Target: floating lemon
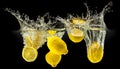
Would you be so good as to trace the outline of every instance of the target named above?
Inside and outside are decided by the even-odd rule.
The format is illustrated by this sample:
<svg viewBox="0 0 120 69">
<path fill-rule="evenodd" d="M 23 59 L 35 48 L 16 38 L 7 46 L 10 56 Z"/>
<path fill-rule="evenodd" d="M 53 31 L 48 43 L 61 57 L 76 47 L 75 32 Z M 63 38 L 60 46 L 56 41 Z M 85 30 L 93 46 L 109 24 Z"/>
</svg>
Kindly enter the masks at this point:
<svg viewBox="0 0 120 69">
<path fill-rule="evenodd" d="M 88 48 L 87 52 L 87 56 L 90 62 L 95 63 L 97 63 L 101 61 L 103 57 L 103 52 L 104 54 L 102 46 L 99 46 L 98 42 L 93 42 Z"/>
<path fill-rule="evenodd" d="M 72 23 L 77 24 L 84 24 L 85 22 L 85 20 L 77 18 L 73 18 L 72 21 Z"/>
<path fill-rule="evenodd" d="M 28 62 L 32 62 L 35 61 L 38 55 L 38 51 L 34 48 L 29 46 L 24 46 L 23 50 L 22 51 L 22 56 L 24 60 Z"/>
<path fill-rule="evenodd" d="M 30 37 L 31 36 L 26 36 L 24 37 L 25 43 L 25 45 L 28 46 L 32 47 L 33 45 L 33 43 Z"/>
<path fill-rule="evenodd" d="M 56 33 L 56 31 L 54 30 L 48 30 L 47 33 L 51 35 L 57 34 Z"/>
<path fill-rule="evenodd" d="M 66 55 L 68 52 L 66 43 L 60 38 L 56 36 L 50 36 L 52 37 L 48 37 L 47 45 L 50 51 L 51 51 L 58 54 L 62 54 Z"/>
<path fill-rule="evenodd" d="M 42 32 L 36 31 L 34 35 L 33 43 L 33 47 L 36 49 L 39 49 L 41 46 L 42 48 L 42 46 L 45 42 L 44 34 Z"/>
<path fill-rule="evenodd" d="M 56 54 L 50 51 L 46 54 L 45 58 L 47 63 L 51 65 L 53 67 L 55 67 L 60 63 L 61 59 L 61 55 L 60 54 Z"/>
<path fill-rule="evenodd" d="M 24 43 L 26 46 L 30 46 L 36 48 L 34 49 L 39 49 L 41 46 L 42 48 L 42 46 L 45 42 L 44 36 L 43 36 L 42 32 L 36 31 L 32 31 L 31 35 L 25 35 L 24 38 Z"/>
<path fill-rule="evenodd" d="M 75 29 L 72 29 L 70 33 L 68 33 L 69 38 L 72 42 L 77 43 L 81 42 L 84 38 L 85 34 L 84 36 L 84 32 L 78 29 L 74 28 Z"/>
</svg>

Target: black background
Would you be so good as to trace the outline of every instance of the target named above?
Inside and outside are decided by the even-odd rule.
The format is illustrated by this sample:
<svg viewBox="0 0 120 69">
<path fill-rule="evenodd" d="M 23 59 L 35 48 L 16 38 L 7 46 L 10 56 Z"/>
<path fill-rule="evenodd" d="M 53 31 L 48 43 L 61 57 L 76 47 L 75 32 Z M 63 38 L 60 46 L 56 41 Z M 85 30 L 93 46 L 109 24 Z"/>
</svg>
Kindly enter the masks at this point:
<svg viewBox="0 0 120 69">
<path fill-rule="evenodd" d="M 31 1 L 13 0 L 1 0 L 0 5 L 0 14 L 1 20 L 0 18 L 1 41 L 1 53 L 1 57 L 2 57 L 1 61 L 4 61 L 1 63 L 6 65 L 6 68 L 8 64 L 9 65 L 12 67 L 24 67 L 22 66 L 31 67 L 36 67 L 44 69 L 51 69 L 52 67 L 48 64 L 46 63 L 45 58 L 45 54 L 49 51 L 46 45 L 46 42 L 43 46 L 43 47 L 38 50 L 39 55 L 35 62 L 29 63 L 28 63 L 22 59 L 21 52 L 23 47 L 23 43 L 21 35 L 17 32 L 14 32 L 20 29 L 19 24 L 16 18 L 9 13 L 3 10 L 6 8 L 10 8 L 17 11 L 17 10 L 21 12 L 19 13 L 24 13 L 28 15 L 32 19 L 36 19 L 38 15 L 43 15 L 47 12 L 49 12 L 51 16 L 57 16 L 66 17 L 68 13 L 81 15 L 81 13 L 84 13 L 85 15 L 86 9 L 86 8 L 83 3 L 87 3 L 91 10 L 97 10 L 98 12 L 102 11 L 103 7 L 111 1 L 113 2 L 113 6 L 111 8 L 112 12 L 106 13 L 104 19 L 107 26 L 109 30 L 107 32 L 104 48 L 104 56 L 101 62 L 100 62 L 96 64 L 91 63 L 87 58 L 86 51 L 86 46 L 84 40 L 81 42 L 76 44 L 69 40 L 69 39 L 66 33 L 65 34 L 63 37 L 63 39 L 67 44 L 69 52 L 68 54 L 64 56 L 63 54 L 62 59 L 61 61 L 56 68 L 57 69 L 62 69 L 73 68 L 74 66 L 74 69 L 84 67 L 96 68 L 96 66 L 99 67 L 106 66 L 110 67 L 109 66 L 117 65 L 117 63 L 119 63 L 118 55 L 119 57 L 119 39 L 117 35 L 119 30 L 118 29 L 119 24 L 120 8 L 120 2 L 116 0 L 78 0 L 80 1 L 74 0 L 69 1 L 61 0 L 54 0 L 56 1 L 50 0 L 35 0 Z"/>
</svg>

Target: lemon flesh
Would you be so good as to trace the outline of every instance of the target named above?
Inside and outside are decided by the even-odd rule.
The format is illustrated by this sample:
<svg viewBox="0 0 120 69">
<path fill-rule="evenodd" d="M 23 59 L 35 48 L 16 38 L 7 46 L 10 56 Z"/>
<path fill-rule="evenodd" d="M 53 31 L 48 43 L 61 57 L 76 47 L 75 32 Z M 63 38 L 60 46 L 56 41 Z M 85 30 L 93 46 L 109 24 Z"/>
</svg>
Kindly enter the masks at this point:
<svg viewBox="0 0 120 69">
<path fill-rule="evenodd" d="M 25 46 L 22 51 L 22 56 L 25 61 L 30 62 L 31 62 L 35 61 L 38 55 L 38 51 L 34 48 L 29 46 Z"/>
<path fill-rule="evenodd" d="M 101 61 L 103 57 L 103 52 L 104 54 L 102 46 L 98 46 L 100 45 L 96 42 L 93 42 L 88 48 L 87 52 L 87 56 L 90 62 L 95 63 L 97 63 Z"/>
<path fill-rule="evenodd" d="M 77 43 L 81 42 L 84 38 L 85 34 L 84 36 L 84 32 L 78 29 L 74 28 L 74 30 L 73 28 L 69 34 L 68 32 L 68 36 L 71 41 L 75 43 Z"/>
</svg>

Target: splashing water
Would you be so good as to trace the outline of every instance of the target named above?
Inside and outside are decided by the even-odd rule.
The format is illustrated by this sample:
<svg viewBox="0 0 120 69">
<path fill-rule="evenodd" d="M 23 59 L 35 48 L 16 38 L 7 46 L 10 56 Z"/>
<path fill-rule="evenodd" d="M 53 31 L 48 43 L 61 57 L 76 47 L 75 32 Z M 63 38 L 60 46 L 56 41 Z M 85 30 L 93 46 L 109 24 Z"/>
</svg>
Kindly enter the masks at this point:
<svg viewBox="0 0 120 69">
<path fill-rule="evenodd" d="M 65 24 L 65 27 L 70 40 L 75 43 L 79 43 L 80 42 L 84 39 L 85 35 L 83 31 L 84 31 L 84 27 L 86 20 L 86 19 L 82 17 L 83 18 L 79 17 L 75 17 L 71 15 L 69 15 L 67 19 L 64 19 L 60 17 L 55 18 Z"/>
<path fill-rule="evenodd" d="M 93 11 L 90 11 L 86 3 L 85 4 L 85 5 L 87 9 L 87 13 L 86 17 L 75 17 L 71 15 L 68 15 L 70 16 L 66 19 L 60 18 L 62 17 L 57 17 L 56 19 L 64 23 L 66 27 L 67 32 L 70 40 L 74 42 L 74 43 L 78 43 L 79 42 L 84 38 L 85 42 L 86 42 L 87 52 L 88 59 L 93 63 L 97 63 L 100 62 L 103 56 L 104 46 L 104 42 L 106 34 L 107 27 L 106 26 L 104 20 L 104 16 L 107 11 L 108 13 L 108 11 L 112 5 L 112 2 L 109 2 L 103 9 L 99 14 L 97 12 L 93 13 Z M 80 35 L 81 35 L 83 36 L 79 38 Z M 81 32 L 81 33 L 78 32 L 82 31 Z M 76 35 L 74 35 L 75 33 Z M 79 33 L 79 37 L 78 35 Z M 77 37 L 75 36 L 77 35 Z"/>
<path fill-rule="evenodd" d="M 59 23 L 55 20 L 53 19 L 55 18 L 50 17 L 48 13 L 47 13 L 43 16 L 42 17 L 40 16 L 39 15 L 36 21 L 32 20 L 29 19 L 29 16 L 25 15 L 26 14 L 21 15 L 18 11 L 16 12 L 12 10 L 7 8 L 8 9 L 4 9 L 9 12 L 16 17 L 20 25 L 20 32 L 23 38 L 23 42 L 24 46 L 23 49 L 22 54 L 31 54 L 27 56 L 33 57 L 35 56 L 30 53 L 31 50 L 27 50 L 24 48 L 28 47 L 28 49 L 38 50 L 38 49 L 42 47 L 45 42 L 47 42 L 47 37 L 54 36 L 58 36 L 56 37 L 62 38 L 62 37 L 64 34 L 64 25 L 62 28 L 62 26 L 60 27 L 56 25 L 59 24 L 59 25 L 63 23 Z M 28 55 L 24 56 L 26 55 L 22 55 L 23 59 L 28 62 L 32 62 L 35 61 L 36 58 L 30 59 L 26 56 Z M 49 32 L 48 34 L 48 31 L 52 30 L 51 31 L 55 30 L 54 31 L 54 33 L 52 34 Z M 37 54 L 36 51 L 32 51 L 36 53 L 34 54 Z M 46 17 L 46 21 L 45 19 Z"/>
<path fill-rule="evenodd" d="M 47 25 L 44 20 L 44 18 L 39 16 L 37 19 L 37 21 L 31 20 L 30 21 L 29 16 L 25 15 L 19 15 L 21 14 L 17 11 L 18 12 L 15 12 L 10 9 L 6 9 L 6 11 L 10 12 L 11 14 L 15 16 L 18 20 L 20 25 L 20 33 L 22 34 L 24 43 L 26 45 L 33 46 L 37 48 L 37 49 L 41 47 L 46 41 L 46 39 L 45 35 L 44 35 L 46 30 L 48 29 Z"/>
<path fill-rule="evenodd" d="M 42 46 L 46 41 L 46 38 L 51 35 L 48 33 L 47 32 L 47 31 L 52 30 L 56 31 L 55 35 L 61 38 L 62 38 L 62 37 L 64 34 L 64 30 L 65 30 L 64 26 L 60 28 L 56 27 L 58 23 L 60 25 L 63 23 L 59 23 L 55 20 L 53 20 L 55 19 L 51 17 L 50 18 L 49 13 L 47 13 L 43 16 L 38 16 L 38 17 L 36 21 L 32 20 L 29 19 L 29 16 L 28 16 L 24 14 L 21 15 L 18 10 L 16 13 L 14 10 L 13 10 L 6 8 L 5 10 L 9 12 L 17 18 L 19 22 L 20 26 L 20 31 L 22 35 L 24 40 L 24 44 L 26 44 L 27 40 L 26 42 L 26 35 L 27 37 L 28 35 L 32 42 L 36 41 L 36 38 L 37 37 L 41 38 L 42 39 L 37 39 L 38 40 L 40 40 L 41 45 L 38 46 Z M 47 19 L 46 20 L 48 20 L 46 23 L 45 19 L 46 17 Z"/>
<path fill-rule="evenodd" d="M 85 5 L 87 9 L 87 15 L 84 17 L 83 15 L 82 17 L 78 16 L 77 17 L 72 15 L 70 15 L 66 18 L 57 17 L 55 18 L 48 15 L 50 14 L 47 13 L 43 16 L 38 16 L 36 21 L 28 18 L 30 17 L 24 14 L 21 15 L 18 11 L 16 12 L 13 10 L 6 8 L 5 10 L 9 12 L 16 17 L 20 25 L 20 32 L 23 38 L 23 42 L 24 46 L 22 51 L 22 55 L 23 59 L 27 61 L 28 62 L 33 62 L 37 58 L 38 52 L 37 50 L 42 47 L 45 42 L 49 42 L 47 44 L 48 48 L 50 51 L 46 54 L 45 58 L 47 63 L 51 65 L 52 67 L 56 67 L 61 60 L 62 55 L 66 55 L 68 52 L 67 45 L 62 39 L 62 38 L 64 34 L 66 29 L 69 38 L 72 42 L 77 43 L 82 42 L 80 41 L 85 40 L 86 45 L 87 49 L 87 56 L 88 60 L 92 63 L 97 63 L 101 61 L 103 57 L 104 51 L 104 42 L 106 34 L 107 29 L 106 25 L 104 21 L 104 17 L 105 13 L 109 11 L 110 7 L 112 6 L 112 2 L 109 2 L 103 9 L 100 13 L 95 12 L 95 13 L 92 11 L 90 11 L 86 3 L 85 4 Z M 57 57 L 57 58 L 55 61 L 54 59 Z M 53 47 L 54 46 L 56 47 Z"/>
</svg>

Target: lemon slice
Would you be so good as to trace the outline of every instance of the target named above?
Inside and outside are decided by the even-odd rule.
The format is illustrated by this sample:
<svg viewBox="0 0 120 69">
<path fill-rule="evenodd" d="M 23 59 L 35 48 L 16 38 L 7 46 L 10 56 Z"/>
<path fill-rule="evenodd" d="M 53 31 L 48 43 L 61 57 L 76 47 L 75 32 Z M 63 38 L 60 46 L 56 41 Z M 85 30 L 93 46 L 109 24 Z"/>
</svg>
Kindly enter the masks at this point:
<svg viewBox="0 0 120 69">
<path fill-rule="evenodd" d="M 43 32 L 34 31 L 32 32 L 35 34 L 31 35 L 24 36 L 24 43 L 26 46 L 30 46 L 36 48 L 34 49 L 39 49 L 41 47 L 43 47 L 41 46 L 45 43 L 45 39 L 42 33 Z"/>
<path fill-rule="evenodd" d="M 28 46 L 32 47 L 33 45 L 33 43 L 30 37 L 31 36 L 24 36 L 25 45 Z"/>
<path fill-rule="evenodd" d="M 41 46 L 45 43 L 45 39 L 42 32 L 37 32 L 39 31 L 35 32 L 33 42 L 33 46 L 35 49 L 39 49 L 41 47 L 43 47 Z"/>
<path fill-rule="evenodd" d="M 72 23 L 77 24 L 84 24 L 85 22 L 85 20 L 77 18 L 73 18 L 72 21 Z"/>
<path fill-rule="evenodd" d="M 51 35 L 52 35 L 56 34 L 56 30 L 48 30 L 47 33 Z"/>
<path fill-rule="evenodd" d="M 71 41 L 75 43 L 77 43 L 81 42 L 84 38 L 85 34 L 84 36 L 84 32 L 78 29 L 74 28 L 74 30 L 73 28 L 69 34 L 68 32 L 68 36 Z"/>
<path fill-rule="evenodd" d="M 103 52 L 104 54 L 102 46 L 99 46 L 98 42 L 94 42 L 88 47 L 87 56 L 90 62 L 95 63 L 97 63 L 101 61 L 103 57 Z"/>
<path fill-rule="evenodd" d="M 24 60 L 28 62 L 32 62 L 35 61 L 38 55 L 38 51 L 34 48 L 29 46 L 24 46 L 23 50 L 22 51 L 22 56 Z"/>
<path fill-rule="evenodd" d="M 56 36 L 50 36 L 52 37 L 48 37 L 47 45 L 50 51 L 51 51 L 58 54 L 62 54 L 66 55 L 68 52 L 66 43 L 60 38 Z"/>
<path fill-rule="evenodd" d="M 45 58 L 47 63 L 51 65 L 53 67 L 55 67 L 60 63 L 61 59 L 61 55 L 53 53 L 53 52 L 50 51 L 46 54 Z"/>
</svg>

